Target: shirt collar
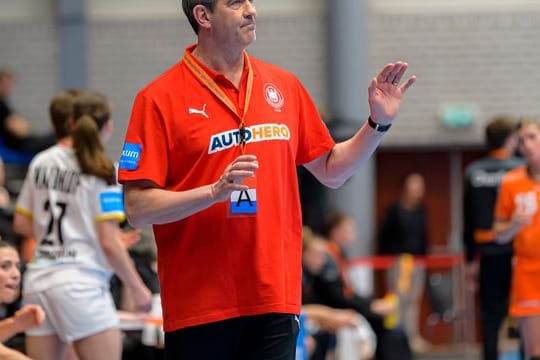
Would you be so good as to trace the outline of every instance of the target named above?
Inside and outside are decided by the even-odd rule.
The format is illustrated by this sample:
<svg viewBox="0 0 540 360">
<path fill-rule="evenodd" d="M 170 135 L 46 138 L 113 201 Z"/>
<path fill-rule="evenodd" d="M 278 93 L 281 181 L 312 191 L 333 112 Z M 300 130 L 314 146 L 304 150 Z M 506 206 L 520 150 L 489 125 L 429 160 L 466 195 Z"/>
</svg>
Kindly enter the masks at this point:
<svg viewBox="0 0 540 360">
<path fill-rule="evenodd" d="M 217 83 L 223 85 L 227 85 L 234 88 L 236 87 L 222 74 L 208 67 L 200 61 L 194 56 L 192 56 L 196 63 Z M 242 78 L 243 80 L 248 71 L 248 63 L 244 60 Z M 196 48 L 197 44 L 193 44 L 186 49 L 192 54 L 195 48 Z M 244 57 L 248 55 L 244 51 Z"/>
</svg>

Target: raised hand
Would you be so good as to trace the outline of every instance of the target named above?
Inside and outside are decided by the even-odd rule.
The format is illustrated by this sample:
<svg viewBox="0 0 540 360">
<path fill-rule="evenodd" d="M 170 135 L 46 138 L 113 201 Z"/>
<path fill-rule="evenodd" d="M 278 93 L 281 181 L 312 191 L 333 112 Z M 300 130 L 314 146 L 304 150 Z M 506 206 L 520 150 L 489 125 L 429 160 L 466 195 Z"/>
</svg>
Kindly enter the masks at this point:
<svg viewBox="0 0 540 360">
<path fill-rule="evenodd" d="M 370 110 L 372 120 L 382 125 L 390 124 L 396 116 L 400 107 L 403 95 L 408 88 L 415 82 L 416 76 L 411 76 L 403 83 L 400 82 L 408 66 L 407 63 L 398 61 L 398 62 L 385 65 L 376 77 L 371 80 L 368 90 L 368 99 Z"/>
</svg>

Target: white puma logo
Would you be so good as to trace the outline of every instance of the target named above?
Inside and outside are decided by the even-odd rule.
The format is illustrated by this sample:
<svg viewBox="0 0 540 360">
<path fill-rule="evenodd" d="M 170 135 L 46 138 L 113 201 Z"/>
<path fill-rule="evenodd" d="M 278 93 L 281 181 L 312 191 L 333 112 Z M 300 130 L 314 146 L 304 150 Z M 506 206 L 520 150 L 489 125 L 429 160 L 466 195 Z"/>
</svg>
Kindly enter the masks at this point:
<svg viewBox="0 0 540 360">
<path fill-rule="evenodd" d="M 192 108 L 188 108 L 188 113 L 191 114 L 196 114 L 206 117 L 204 118 L 209 118 L 205 111 L 207 105 L 205 104 L 204 103 L 202 110 L 200 110 Z"/>
</svg>

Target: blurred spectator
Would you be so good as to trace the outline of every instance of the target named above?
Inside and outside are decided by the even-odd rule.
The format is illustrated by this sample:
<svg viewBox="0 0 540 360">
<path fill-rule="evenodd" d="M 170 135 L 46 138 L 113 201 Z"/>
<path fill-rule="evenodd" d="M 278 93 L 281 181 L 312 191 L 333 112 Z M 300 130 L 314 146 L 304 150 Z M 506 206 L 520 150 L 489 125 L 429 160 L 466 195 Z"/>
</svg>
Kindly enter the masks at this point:
<svg viewBox="0 0 540 360">
<path fill-rule="evenodd" d="M 425 192 L 425 184 L 424 177 L 417 173 L 411 173 L 406 176 L 402 184 L 401 198 L 387 209 L 379 231 L 379 254 L 400 256 L 405 254 L 419 256 L 426 256 L 428 246 L 426 224 L 426 213 L 423 203 Z M 418 266 L 413 268 L 410 276 L 403 276 L 398 270 L 403 266 L 397 266 L 389 270 L 389 288 L 400 297 L 401 312 L 406 331 L 410 340 L 412 351 L 417 352 L 427 352 L 431 346 L 420 334 L 419 328 L 421 303 L 425 288 L 426 276 L 424 267 Z"/>
<path fill-rule="evenodd" d="M 14 112 L 9 103 L 9 99 L 14 89 L 16 78 L 14 72 L 7 68 L 0 68 L 0 154 L 6 162 L 25 164 L 29 162 L 33 154 L 43 150 L 53 145 L 56 140 L 52 132 L 45 135 L 38 135 L 30 133 L 30 127 L 28 121 L 23 117 Z"/>
<path fill-rule="evenodd" d="M 4 319 L 0 321 L 0 359 L 7 360 L 30 360 L 27 356 L 3 345 L 4 342 L 18 333 L 24 332 L 27 329 L 42 323 L 45 317 L 43 310 L 38 305 L 27 305 L 15 312 L 14 316 Z M 19 255 L 15 247 L 5 241 L 0 240 L 0 304 L 11 303 L 17 299 L 19 295 L 21 277 L 20 268 L 21 265 Z"/>
<path fill-rule="evenodd" d="M 312 331 L 326 332 L 335 335 L 337 339 L 337 344 L 334 356 L 337 360 L 354 359 L 371 359 L 375 353 L 376 343 L 376 336 L 367 321 L 359 314 L 356 311 L 348 309 L 336 309 L 326 306 L 318 304 L 308 304 L 302 306 L 302 314 L 307 318 L 305 328 Z M 318 357 L 314 354 L 317 351 L 315 339 L 311 338 L 311 343 L 309 338 L 310 334 L 308 332 L 308 353 L 311 360 L 323 357 Z M 326 360 L 330 356 L 327 353 Z"/>
<path fill-rule="evenodd" d="M 303 253 L 302 257 L 303 273 L 302 296 L 302 312 L 308 319 L 304 327 L 311 330 L 308 334 L 308 351 L 310 360 L 323 360 L 333 353 L 335 345 L 335 332 L 342 327 L 354 325 L 358 315 L 355 310 L 345 309 L 335 309 L 317 303 L 318 300 L 313 288 L 313 276 L 320 273 L 325 265 L 327 260 L 327 243 L 321 238 L 314 235 L 308 227 L 304 227 L 303 232 Z"/>
<path fill-rule="evenodd" d="M 129 248 L 129 253 L 135 264 L 137 271 L 145 284 L 153 294 L 160 294 L 159 281 L 156 270 L 157 250 L 155 240 L 151 226 L 146 226 L 141 229 L 136 229 L 140 231 L 140 240 L 130 247 Z"/>
<path fill-rule="evenodd" d="M 326 197 L 325 186 L 320 183 L 305 167 L 298 167 L 297 172 L 299 188 L 299 192 L 302 214 L 302 224 L 309 227 L 314 231 L 318 233 L 322 233 L 322 225 L 324 222 L 324 217 L 327 212 L 328 205 Z"/>
<path fill-rule="evenodd" d="M 316 303 L 339 309 L 353 309 L 365 318 L 369 323 L 377 337 L 377 346 L 375 358 L 379 360 L 406 360 L 411 358 L 410 350 L 406 336 L 399 328 L 387 329 L 384 324 L 384 317 L 395 315 L 397 305 L 382 299 L 372 299 L 358 296 L 348 285 L 344 270 L 340 265 L 346 263 L 346 258 L 343 252 L 334 253 L 335 248 L 334 244 L 322 242 L 321 238 L 315 237 L 310 240 L 307 234 L 306 247 L 312 247 L 312 251 L 308 251 L 304 256 L 307 266 L 304 267 L 302 293 L 304 304 Z M 324 248 L 324 265 L 318 269 L 313 266 L 314 261 L 320 263 L 322 257 L 320 253 Z M 326 347 L 331 347 L 331 339 L 326 339 Z M 318 253 L 316 261 L 313 251 Z M 312 260 L 308 259 L 313 255 Z"/>
<path fill-rule="evenodd" d="M 6 176 L 4 163 L 1 157 L 0 158 L 0 209 L 4 209 L 8 208 L 11 204 L 11 200 L 10 195 L 6 188 L 5 187 Z"/>
<path fill-rule="evenodd" d="M 6 176 L 4 162 L 0 156 L 0 236 L 5 240 L 11 243 L 15 244 L 19 247 L 21 238 L 13 230 L 13 213 L 14 209 L 10 193 L 8 191 L 5 186 Z"/>
<path fill-rule="evenodd" d="M 467 266 L 468 282 L 475 285 L 477 275 L 478 279 L 482 338 L 483 360 L 497 360 L 499 356 L 498 351 L 499 330 L 508 312 L 513 252 L 511 243 L 499 244 L 495 242 L 495 234 L 493 230 L 494 209 L 498 191 L 503 175 L 508 171 L 524 163 L 521 159 L 513 157 L 517 143 L 514 120 L 507 116 L 498 116 L 489 121 L 485 129 L 485 140 L 488 152 L 487 156 L 472 163 L 467 167 L 464 178 L 463 219 L 463 237 Z"/>
<path fill-rule="evenodd" d="M 380 253 L 382 254 L 397 255 L 405 253 L 423 256 L 427 254 L 426 213 L 423 203 L 425 192 L 425 184 L 424 177 L 420 174 L 416 173 L 412 173 L 406 176 L 402 184 L 401 198 L 387 209 L 380 231 L 379 239 Z"/>
<path fill-rule="evenodd" d="M 159 297 L 160 289 L 156 269 L 156 260 L 157 256 L 155 242 L 151 226 L 147 226 L 142 229 L 133 228 L 125 221 L 122 225 L 122 233 L 121 237 L 124 244 L 128 250 L 130 256 L 134 263 L 137 272 L 146 286 L 155 296 Z M 163 350 L 158 345 L 156 341 L 156 345 L 148 346 L 142 342 L 143 332 L 139 331 L 126 331 L 123 340 L 123 358 L 132 360 L 150 360 L 163 358 Z M 133 297 L 128 288 L 123 284 L 118 276 L 114 275 L 111 280 L 111 291 L 116 306 L 124 315 L 139 316 L 136 304 Z M 152 335 L 158 336 L 157 326 L 153 326 L 156 328 Z M 159 317 L 161 317 L 161 312 L 159 312 Z M 159 330 L 162 331 L 161 325 Z"/>
</svg>

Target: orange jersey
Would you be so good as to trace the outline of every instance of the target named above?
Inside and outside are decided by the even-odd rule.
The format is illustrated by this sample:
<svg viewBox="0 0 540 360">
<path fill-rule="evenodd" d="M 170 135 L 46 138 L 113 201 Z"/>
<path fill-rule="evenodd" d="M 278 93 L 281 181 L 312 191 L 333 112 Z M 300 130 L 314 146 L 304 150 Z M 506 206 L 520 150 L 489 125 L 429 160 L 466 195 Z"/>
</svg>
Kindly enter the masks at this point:
<svg viewBox="0 0 540 360">
<path fill-rule="evenodd" d="M 540 184 L 535 182 L 529 177 L 526 167 L 519 167 L 507 173 L 503 178 L 496 206 L 495 215 L 498 221 L 509 221 L 516 211 L 532 215 L 531 223 L 522 227 L 513 240 L 515 257 L 512 282 L 510 314 L 514 316 L 523 316 L 540 314 L 540 210 Z"/>
<path fill-rule="evenodd" d="M 222 76 L 207 69 L 195 60 L 197 67 L 213 80 L 232 102 L 240 114 L 244 113 L 246 154 L 256 154 L 259 164 L 256 176 L 257 215 L 242 217 L 228 217 L 228 202 L 218 203 L 183 220 L 154 227 L 158 251 L 158 273 L 160 279 L 165 331 L 242 316 L 273 312 L 299 314 L 301 303 L 301 215 L 296 170 L 296 166 L 312 161 L 332 149 L 334 143 L 306 90 L 293 75 L 275 66 L 246 55 L 251 67 L 245 67 L 240 89 L 231 88 Z M 228 164 L 241 154 L 238 115 L 208 87 L 185 61 L 194 61 L 189 47 L 183 59 L 137 94 L 126 136 L 119 172 L 119 181 L 150 180 L 166 190 L 183 191 L 217 182 Z M 247 92 L 251 94 L 250 102 L 245 101 Z M 250 70 L 252 85 L 247 81 Z"/>
</svg>

